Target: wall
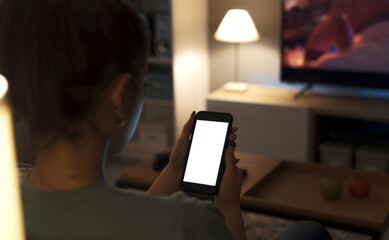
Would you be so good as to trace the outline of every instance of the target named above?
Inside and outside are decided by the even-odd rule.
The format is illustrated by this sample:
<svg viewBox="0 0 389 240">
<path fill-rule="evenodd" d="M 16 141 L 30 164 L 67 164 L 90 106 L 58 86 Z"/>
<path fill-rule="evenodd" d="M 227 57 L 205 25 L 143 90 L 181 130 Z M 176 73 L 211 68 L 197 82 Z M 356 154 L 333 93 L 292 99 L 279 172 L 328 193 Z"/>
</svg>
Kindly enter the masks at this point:
<svg viewBox="0 0 389 240">
<path fill-rule="evenodd" d="M 210 89 L 211 91 L 221 87 L 224 83 L 234 80 L 234 49 L 232 44 L 216 41 L 213 36 L 217 28 L 227 11 L 232 8 L 243 8 L 248 10 L 254 21 L 261 36 L 260 41 L 254 43 L 240 44 L 239 59 L 240 65 L 239 70 L 241 80 L 252 83 L 265 84 L 277 84 L 279 81 L 279 55 L 280 37 L 281 0 L 209 0 L 209 20 L 210 60 Z"/>
<path fill-rule="evenodd" d="M 240 50 L 240 71 L 242 80 L 254 83 L 279 83 L 279 43 L 280 21 L 280 0 L 172 0 L 173 34 L 173 56 L 175 115 L 175 122 L 176 137 L 178 136 L 191 111 L 205 110 L 205 100 L 208 93 L 220 87 L 225 83 L 234 79 L 234 50 L 233 45 L 214 40 L 213 35 L 228 9 L 235 8 L 244 8 L 249 11 L 263 38 L 258 42 L 241 45 Z"/>
<path fill-rule="evenodd" d="M 181 129 L 188 119 L 192 111 L 204 110 L 206 107 L 206 98 L 209 92 L 209 64 L 208 21 L 208 0 L 172 0 L 173 36 L 173 62 L 174 96 L 175 118 L 175 123 L 176 139 L 181 132 Z"/>
</svg>

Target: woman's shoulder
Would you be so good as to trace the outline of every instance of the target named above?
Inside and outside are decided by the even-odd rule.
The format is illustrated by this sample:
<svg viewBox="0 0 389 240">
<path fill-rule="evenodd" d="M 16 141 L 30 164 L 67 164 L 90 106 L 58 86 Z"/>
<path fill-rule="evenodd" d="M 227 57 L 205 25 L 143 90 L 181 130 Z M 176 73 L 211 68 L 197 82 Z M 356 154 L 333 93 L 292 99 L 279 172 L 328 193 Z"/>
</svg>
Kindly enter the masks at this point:
<svg viewBox="0 0 389 240">
<path fill-rule="evenodd" d="M 211 201 L 189 196 L 185 193 L 181 191 L 176 192 L 170 196 L 149 196 L 135 192 L 131 192 L 121 189 L 114 189 L 110 188 L 105 190 L 111 192 L 109 195 L 114 198 L 115 205 L 119 206 L 123 203 L 129 204 L 133 207 L 128 208 L 135 208 L 147 215 L 154 216 L 157 214 L 167 216 L 189 224 L 196 222 L 213 222 L 213 225 L 216 221 L 224 226 L 224 216 L 217 206 Z"/>
<path fill-rule="evenodd" d="M 188 196 L 181 191 L 167 197 L 147 196 L 141 193 L 122 189 L 113 188 L 104 184 L 96 184 L 71 191 L 57 192 L 40 192 L 33 189 L 26 184 L 26 177 L 22 177 L 22 188 L 23 202 L 28 232 L 32 233 L 41 232 L 49 226 L 55 231 L 60 231 L 56 226 L 67 226 L 68 230 L 66 231 L 70 238 L 79 234 L 84 228 L 93 229 L 93 235 L 104 236 L 109 232 L 117 232 L 117 239 L 122 239 L 126 236 L 136 236 L 142 239 L 231 239 L 231 235 L 225 225 L 223 215 L 211 201 L 203 200 Z M 57 217 L 55 222 L 51 217 L 54 213 Z M 40 219 L 38 226 L 36 219 Z M 26 171 L 23 176 L 30 171 Z M 82 229 L 77 228 L 82 225 Z"/>
<path fill-rule="evenodd" d="M 127 216 L 127 223 L 131 222 L 135 226 L 140 229 L 146 226 L 152 225 L 155 232 L 160 232 L 169 231 L 170 236 L 178 236 L 178 239 L 234 239 L 226 226 L 224 217 L 222 213 L 211 200 L 204 200 L 189 196 L 180 191 L 175 193 L 170 196 L 149 196 L 136 192 L 131 192 L 121 189 L 116 189 L 105 187 L 104 191 L 108 192 L 102 200 L 110 206 L 106 211 L 112 211 L 118 214 Z"/>
<path fill-rule="evenodd" d="M 123 202 L 127 202 L 131 201 L 133 203 L 138 207 L 144 207 L 150 209 L 160 210 L 165 209 L 172 213 L 172 211 L 183 212 L 194 211 L 202 213 L 207 213 L 216 215 L 221 218 L 223 218 L 223 215 L 219 209 L 215 205 L 212 201 L 208 200 L 204 200 L 189 196 L 185 192 L 179 191 L 169 196 L 148 196 L 141 193 L 132 191 L 131 190 L 112 188 L 107 186 L 103 188 L 108 198 L 112 198 L 113 201 Z"/>
</svg>

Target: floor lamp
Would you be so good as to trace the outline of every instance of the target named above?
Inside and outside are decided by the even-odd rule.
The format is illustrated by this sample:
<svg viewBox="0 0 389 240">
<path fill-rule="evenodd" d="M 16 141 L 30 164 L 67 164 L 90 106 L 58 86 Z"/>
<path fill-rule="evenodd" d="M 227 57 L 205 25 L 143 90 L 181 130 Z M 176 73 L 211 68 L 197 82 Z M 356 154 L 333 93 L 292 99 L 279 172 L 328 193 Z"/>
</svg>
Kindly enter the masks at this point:
<svg viewBox="0 0 389 240">
<path fill-rule="evenodd" d="M 242 9 L 230 9 L 226 14 L 223 19 L 214 35 L 214 38 L 219 41 L 231 43 L 234 43 L 234 51 L 235 63 L 234 70 L 235 72 L 234 81 L 227 84 L 225 89 L 233 91 L 244 91 L 248 89 L 248 84 L 240 81 L 239 70 L 239 47 L 241 43 L 245 43 L 257 41 L 261 38 L 250 15 L 246 10 Z"/>
<path fill-rule="evenodd" d="M 21 203 L 16 164 L 16 159 L 13 130 L 11 110 L 9 102 L 7 98 L 8 83 L 4 77 L 0 74 L 0 203 L 0 239 L 6 239 L 19 240 L 24 239 L 24 229 Z"/>
</svg>

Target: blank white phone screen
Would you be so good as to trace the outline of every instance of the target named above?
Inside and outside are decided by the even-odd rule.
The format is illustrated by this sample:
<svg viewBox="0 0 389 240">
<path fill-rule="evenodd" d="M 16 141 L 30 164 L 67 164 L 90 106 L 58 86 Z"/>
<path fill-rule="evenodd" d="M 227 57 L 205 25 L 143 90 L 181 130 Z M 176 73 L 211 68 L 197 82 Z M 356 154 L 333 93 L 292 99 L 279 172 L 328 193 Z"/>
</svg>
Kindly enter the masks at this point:
<svg viewBox="0 0 389 240">
<path fill-rule="evenodd" d="M 222 122 L 202 120 L 197 120 L 194 132 L 192 138 L 192 142 L 185 173 L 183 181 L 207 185 L 215 186 L 216 184 L 218 172 L 228 126 L 228 122 Z"/>
</svg>

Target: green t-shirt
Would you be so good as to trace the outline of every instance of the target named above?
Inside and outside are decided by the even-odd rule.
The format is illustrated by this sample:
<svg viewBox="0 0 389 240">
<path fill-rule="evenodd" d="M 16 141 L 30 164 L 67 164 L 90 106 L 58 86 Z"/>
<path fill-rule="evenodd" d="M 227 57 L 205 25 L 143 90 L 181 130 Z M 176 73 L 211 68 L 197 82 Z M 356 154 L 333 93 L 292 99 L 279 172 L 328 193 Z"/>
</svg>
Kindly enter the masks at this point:
<svg viewBox="0 0 389 240">
<path fill-rule="evenodd" d="M 21 187 L 27 240 L 60 240 L 91 239 L 95 240 L 102 239 L 118 240 L 123 239 L 218 239 L 228 240 L 233 238 L 225 224 L 223 215 L 217 207 L 210 201 L 203 201 L 186 196 L 183 192 L 178 192 L 169 197 L 151 197 L 111 188 L 103 184 L 96 184 L 69 191 L 53 192 L 46 192 L 38 191 L 29 186 L 25 177 L 21 177 Z"/>
</svg>

